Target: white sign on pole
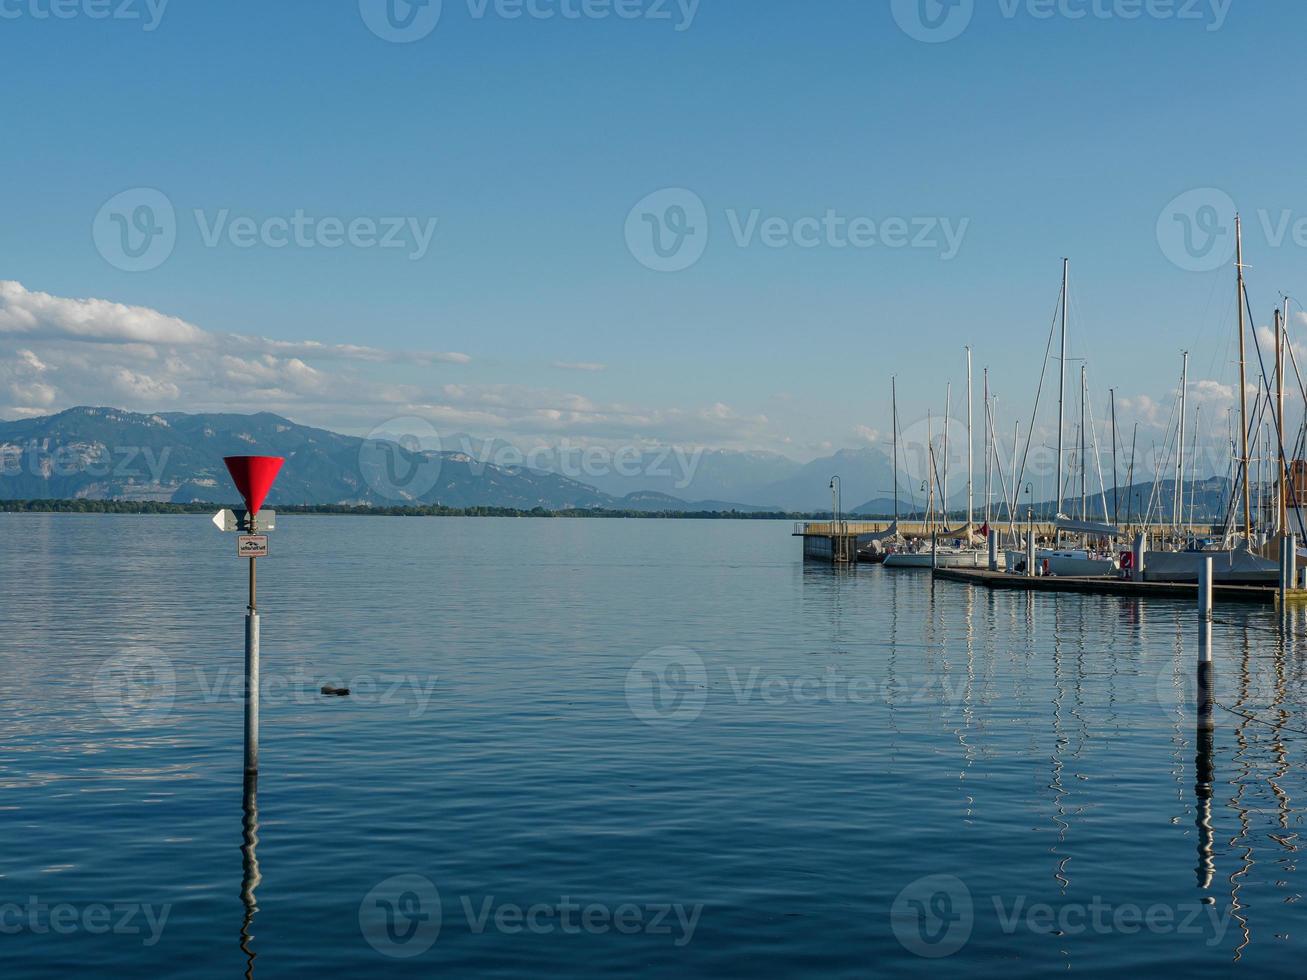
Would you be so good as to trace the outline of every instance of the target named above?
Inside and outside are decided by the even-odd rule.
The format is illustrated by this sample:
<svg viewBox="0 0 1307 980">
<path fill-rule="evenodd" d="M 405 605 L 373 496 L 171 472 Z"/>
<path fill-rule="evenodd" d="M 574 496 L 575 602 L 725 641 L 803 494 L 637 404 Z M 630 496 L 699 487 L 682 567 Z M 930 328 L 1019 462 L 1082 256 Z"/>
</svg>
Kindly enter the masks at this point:
<svg viewBox="0 0 1307 980">
<path fill-rule="evenodd" d="M 219 530 L 226 532 L 242 531 L 246 528 L 248 512 L 242 509 L 222 509 L 213 516 L 212 521 Z M 262 509 L 256 514 L 260 533 L 275 530 L 276 510 L 267 509 Z"/>
<path fill-rule="evenodd" d="M 268 557 L 268 537 L 264 535 L 248 535 L 244 534 L 237 537 L 237 556 L 244 558 Z"/>
</svg>

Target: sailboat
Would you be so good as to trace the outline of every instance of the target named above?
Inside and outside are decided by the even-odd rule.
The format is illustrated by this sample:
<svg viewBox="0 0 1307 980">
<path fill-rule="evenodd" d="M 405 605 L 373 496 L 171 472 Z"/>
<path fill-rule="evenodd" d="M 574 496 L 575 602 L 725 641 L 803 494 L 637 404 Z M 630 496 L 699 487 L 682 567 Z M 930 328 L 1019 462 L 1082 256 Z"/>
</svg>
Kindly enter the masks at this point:
<svg viewBox="0 0 1307 980">
<path fill-rule="evenodd" d="M 960 532 L 945 530 L 941 532 L 933 532 L 934 514 L 935 463 L 933 444 L 929 446 L 928 499 L 928 519 L 932 527 L 932 540 L 915 551 L 899 551 L 887 555 L 883 564 L 888 568 L 911 569 L 948 568 L 980 569 L 988 568 L 988 555 L 986 550 L 975 548 L 972 542 L 973 510 L 973 484 L 972 351 L 967 347 L 967 520 Z M 944 512 L 947 517 L 947 458 L 946 454 L 941 489 L 944 500 Z M 897 528 L 897 425 L 895 421 L 896 523 Z M 944 437 L 947 441 L 947 418 L 946 414 Z"/>
<path fill-rule="evenodd" d="M 1144 553 L 1144 581 L 1197 582 L 1208 557 L 1213 559 L 1213 577 L 1216 582 L 1227 584 L 1264 584 L 1277 582 L 1280 574 L 1277 561 L 1253 551 L 1252 545 L 1254 534 L 1249 473 L 1248 419 L 1246 381 L 1246 323 L 1245 314 L 1246 292 L 1243 257 L 1241 219 L 1235 215 L 1239 368 L 1240 436 L 1239 474 L 1242 492 L 1243 539 L 1232 548 L 1210 549 L 1193 548 L 1180 552 L 1148 551 Z M 1283 413 L 1283 396 L 1281 392 L 1276 417 L 1276 429 L 1282 433 Z M 1276 323 L 1277 363 L 1280 359 L 1282 327 L 1278 314 Z M 1282 436 L 1277 460 L 1283 460 Z M 1284 493 L 1281 491 L 1281 513 L 1284 509 Z M 1276 380 L 1282 388 L 1283 377 Z M 1183 409 L 1180 429 L 1183 433 Z M 1183 492 L 1177 485 L 1177 495 Z M 1182 463 L 1178 472 L 1183 475 Z"/>
<path fill-rule="evenodd" d="M 1061 338 L 1060 345 L 1056 481 L 1057 503 L 1055 548 L 1036 550 L 1036 564 L 1043 574 L 1068 577 L 1109 577 L 1119 574 L 1119 563 L 1113 554 L 1083 548 L 1062 548 L 1063 534 L 1111 542 L 1120 536 L 1120 532 L 1113 524 L 1088 522 L 1085 505 L 1085 394 L 1087 390 L 1082 369 L 1080 442 L 1081 446 L 1081 483 L 1082 513 L 1078 521 L 1062 514 L 1065 413 L 1066 349 L 1068 326 L 1069 288 L 1069 259 L 1064 259 L 1061 298 Z"/>
</svg>

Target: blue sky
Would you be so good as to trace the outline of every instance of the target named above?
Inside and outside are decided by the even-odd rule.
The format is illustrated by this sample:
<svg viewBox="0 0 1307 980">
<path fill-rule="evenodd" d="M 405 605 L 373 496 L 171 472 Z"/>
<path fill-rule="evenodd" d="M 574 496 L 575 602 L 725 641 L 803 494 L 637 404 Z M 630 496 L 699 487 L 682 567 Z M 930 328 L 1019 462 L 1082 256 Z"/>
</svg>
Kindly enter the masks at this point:
<svg viewBox="0 0 1307 980">
<path fill-rule="evenodd" d="M 506 18 L 513 6 L 444 0 L 438 25 L 421 39 L 392 44 L 370 29 L 359 2 L 166 3 L 153 30 L 146 0 L 113 0 L 138 19 L 91 17 L 96 0 L 74 2 L 66 19 L 44 16 L 51 0 L 5 0 L 0 12 L 0 72 L 7 93 L 0 173 L 0 279 L 13 283 L 0 306 L 0 415 L 11 418 L 93 401 L 153 410 L 271 409 L 305 421 L 363 433 L 397 415 L 429 418 L 437 429 L 517 438 L 689 443 L 782 451 L 800 459 L 887 438 L 889 374 L 898 373 L 904 426 L 942 406 L 947 379 L 960 391 L 967 343 L 1001 395 L 1002 426 L 1028 416 L 1065 254 L 1073 258 L 1073 356 L 1087 356 L 1096 409 L 1114 385 L 1128 418 L 1164 424 L 1186 347 L 1194 383 L 1208 381 L 1214 419 L 1233 380 L 1233 271 L 1184 269 L 1157 232 L 1177 196 L 1201 188 L 1198 206 L 1227 194 L 1245 214 L 1250 286 L 1260 323 L 1299 282 L 1307 246 L 1265 231 L 1307 217 L 1291 39 L 1302 36 L 1307 14 L 1298 2 L 1085 0 L 978 0 L 958 38 L 926 44 L 899 26 L 915 4 L 845 0 L 827 2 L 623 0 L 632 15 Z M 625 230 L 636 202 L 670 187 L 694 196 L 654 199 L 660 221 L 668 200 L 702 201 L 708 245 L 683 271 L 653 271 Z M 122 255 L 103 255 L 106 201 L 143 187 L 159 191 L 175 211 L 175 245 L 155 268 L 124 272 Z M 230 223 L 294 217 L 405 222 L 397 247 L 299 245 L 238 247 Z M 827 215 L 876 229 L 877 245 L 837 247 L 819 230 L 813 248 L 795 245 L 785 229 L 811 229 Z M 188 339 L 149 326 L 152 317 L 199 329 Z M 889 245 L 900 218 L 923 247 Z M 538 0 L 538 11 L 580 10 L 580 0 Z M 91 298 L 145 309 L 139 313 L 70 301 Z M 411 231 L 436 221 L 428 247 Z M 768 220 L 779 244 L 762 244 Z"/>
</svg>

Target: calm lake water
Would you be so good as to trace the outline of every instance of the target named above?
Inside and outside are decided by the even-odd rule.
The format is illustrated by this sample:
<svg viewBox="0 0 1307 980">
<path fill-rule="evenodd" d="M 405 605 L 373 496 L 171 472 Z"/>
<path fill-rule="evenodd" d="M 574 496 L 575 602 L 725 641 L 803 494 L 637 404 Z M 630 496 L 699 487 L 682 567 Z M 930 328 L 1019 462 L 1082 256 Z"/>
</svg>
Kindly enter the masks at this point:
<svg viewBox="0 0 1307 980">
<path fill-rule="evenodd" d="M 847 572 L 801 562 L 788 523 L 282 517 L 259 573 L 264 678 L 262 768 L 255 799 L 243 787 L 241 690 L 245 564 L 205 517 L 0 515 L 0 718 L 0 954 L 6 979 L 99 973 L 115 977 L 453 976 L 858 977 L 881 975 L 1124 975 L 1165 970 L 1178 977 L 1301 976 L 1307 936 L 1300 855 L 1306 796 L 1305 624 L 1282 640 L 1270 610 L 1220 607 L 1213 635 L 1219 703 L 1212 736 L 1197 732 L 1193 700 L 1198 627 L 1190 604 L 988 592 L 870 567 Z M 348 699 L 321 696 L 326 683 L 353 689 Z"/>
</svg>

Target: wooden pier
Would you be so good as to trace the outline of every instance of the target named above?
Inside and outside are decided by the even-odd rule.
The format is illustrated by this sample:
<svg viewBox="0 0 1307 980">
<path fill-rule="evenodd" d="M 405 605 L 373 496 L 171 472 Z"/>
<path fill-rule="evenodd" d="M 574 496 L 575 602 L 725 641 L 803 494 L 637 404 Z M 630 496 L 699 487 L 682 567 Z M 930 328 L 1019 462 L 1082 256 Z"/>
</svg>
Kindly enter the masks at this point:
<svg viewBox="0 0 1307 980">
<path fill-rule="evenodd" d="M 965 583 L 995 589 L 1111 595 L 1134 598 L 1171 598 L 1197 601 L 1198 585 L 1193 583 L 1138 582 L 1113 578 L 1086 578 L 1047 576 L 1030 576 L 983 570 L 959 569 L 935 569 L 933 575 L 938 579 Z M 1213 584 L 1213 597 L 1216 602 L 1274 605 L 1278 602 L 1279 590 L 1277 586 Z M 1289 601 L 1307 601 L 1307 590 L 1295 589 L 1288 592 Z"/>
</svg>

